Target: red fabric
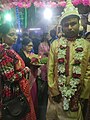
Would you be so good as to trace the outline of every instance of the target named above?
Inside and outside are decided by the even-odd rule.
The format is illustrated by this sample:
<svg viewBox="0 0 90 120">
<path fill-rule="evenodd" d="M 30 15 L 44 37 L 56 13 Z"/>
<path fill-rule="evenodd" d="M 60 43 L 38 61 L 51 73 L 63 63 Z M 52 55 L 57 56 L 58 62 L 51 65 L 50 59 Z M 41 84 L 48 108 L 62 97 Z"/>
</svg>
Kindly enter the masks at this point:
<svg viewBox="0 0 90 120">
<path fill-rule="evenodd" d="M 30 106 L 30 110 L 31 109 L 29 114 L 27 114 L 27 116 L 21 120 L 36 120 L 36 114 L 35 116 L 34 106 L 32 100 L 30 89 L 30 83 L 28 81 L 28 79 L 27 81 L 24 77 L 24 79 L 20 81 L 20 85 L 22 90 L 28 101 Z M 20 60 L 21 60 L 22 65 L 21 63 L 22 70 L 24 66 L 25 68 L 23 60 L 17 55 L 17 56 L 19 59 Z M 20 69 L 21 69 L 21 68 L 20 67 Z"/>
<path fill-rule="evenodd" d="M 19 82 L 22 90 L 28 101 L 30 106 L 31 111 L 27 114 L 25 118 L 21 119 L 24 120 L 36 120 L 36 117 L 33 104 L 30 91 L 30 85 L 29 81 L 24 78 L 24 75 L 20 80 Z M 17 73 L 23 71 L 21 70 L 25 70 L 25 72 L 28 72 L 24 69 L 26 68 L 24 63 L 22 59 L 21 59 L 17 53 L 12 50 L 13 54 L 14 55 L 15 55 L 18 61 L 18 62 L 13 63 L 15 64 L 15 68 L 17 68 L 15 70 Z M 4 88 L 6 88 L 4 89 L 8 91 L 4 91 L 3 90 L 3 95 L 5 92 L 5 95 L 10 96 L 10 88 L 5 85 Z M 5 69 L 3 69 L 4 71 L 5 73 Z M 2 73 L 3 77 L 6 77 L 3 75 Z M 29 69 L 28 67 L 27 70 Z M 13 57 L 12 59 L 14 59 Z"/>
<path fill-rule="evenodd" d="M 25 79 L 24 78 L 21 82 L 20 80 L 20 85 L 22 90 L 28 101 L 30 106 L 30 113 L 28 113 L 26 117 L 21 120 L 36 120 L 36 117 L 33 104 L 30 90 L 30 86 L 29 82 Z"/>
<path fill-rule="evenodd" d="M 37 86 L 36 78 L 37 78 L 38 69 L 31 69 L 31 73 L 30 80 L 31 82 L 29 83 L 33 84 L 31 86 L 31 94 L 34 106 L 36 114 L 37 114 L 38 104 L 38 99 Z"/>
<path fill-rule="evenodd" d="M 43 65 L 41 67 L 41 77 L 43 81 L 47 81 L 47 64 Z"/>
<path fill-rule="evenodd" d="M 70 58 L 69 54 L 70 56 L 70 51 L 69 46 L 67 46 L 66 53 L 66 66 L 65 64 L 66 70 L 65 68 L 66 72 L 65 70 L 66 76 L 69 76 L 69 56 Z"/>
</svg>

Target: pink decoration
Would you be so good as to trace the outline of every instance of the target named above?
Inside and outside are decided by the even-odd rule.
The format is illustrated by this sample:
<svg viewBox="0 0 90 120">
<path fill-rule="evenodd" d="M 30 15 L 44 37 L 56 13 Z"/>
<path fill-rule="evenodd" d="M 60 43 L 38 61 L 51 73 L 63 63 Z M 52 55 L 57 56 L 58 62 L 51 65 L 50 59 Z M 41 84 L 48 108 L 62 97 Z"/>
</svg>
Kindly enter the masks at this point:
<svg viewBox="0 0 90 120">
<path fill-rule="evenodd" d="M 2 8 L 0 8 L 0 11 L 2 11 Z"/>
<path fill-rule="evenodd" d="M 17 6 L 17 2 L 13 2 L 12 5 L 13 3 L 13 7 Z"/>
<path fill-rule="evenodd" d="M 35 7 L 45 7 L 45 3 L 43 2 L 39 2 L 35 1 L 34 4 Z"/>
<path fill-rule="evenodd" d="M 34 3 L 35 1 L 36 0 L 31 0 L 31 3 Z"/>
<path fill-rule="evenodd" d="M 35 1 L 34 4 L 35 7 L 39 7 L 39 5 L 40 7 L 39 2 Z"/>
<path fill-rule="evenodd" d="M 66 7 L 64 6 L 66 6 L 66 2 L 64 1 L 60 2 L 59 1 L 58 6 Z"/>
<path fill-rule="evenodd" d="M 31 5 L 31 3 L 27 3 L 29 4 L 26 4 L 26 8 L 29 8 Z"/>
<path fill-rule="evenodd" d="M 51 2 L 51 1 L 47 3 L 50 7 L 57 7 L 57 3 L 55 2 Z"/>
<path fill-rule="evenodd" d="M 10 3 L 9 6 L 11 8 L 13 8 L 14 7 L 12 3 Z"/>
<path fill-rule="evenodd" d="M 82 0 L 83 5 L 88 6 L 86 5 L 90 5 L 89 2 L 89 0 Z"/>
<path fill-rule="evenodd" d="M 73 0 L 72 4 L 73 2 L 73 5 L 77 6 L 77 5 L 82 3 L 82 0 Z"/>
<path fill-rule="evenodd" d="M 18 5 L 18 7 L 22 8 L 23 4 L 24 3 L 20 2 L 16 5 Z"/>
<path fill-rule="evenodd" d="M 28 3 L 28 0 L 24 0 L 24 2 Z"/>
<path fill-rule="evenodd" d="M 45 8 L 45 3 L 43 2 L 39 2 L 39 6 L 43 8 L 44 6 Z"/>
<path fill-rule="evenodd" d="M 57 7 L 57 3 L 55 2 L 50 2 L 52 1 L 48 2 L 47 2 L 45 6 L 52 7 Z"/>
<path fill-rule="evenodd" d="M 41 8 L 48 7 L 55 7 L 60 6 L 65 7 L 66 5 L 66 1 L 64 0 L 55 0 L 54 2 L 47 0 L 42 0 L 44 1 L 40 0 L 0 0 L 2 5 L 4 5 L 4 7 L 2 8 L 0 8 L 0 10 L 5 9 L 9 9 L 13 7 L 17 6 L 21 8 L 29 8 L 31 5 L 33 3 L 35 7 L 43 7 Z M 73 5 L 78 6 L 76 5 L 83 4 L 85 6 L 89 5 L 90 7 L 90 0 L 72 0 Z M 48 1 L 50 2 L 47 2 Z"/>
</svg>

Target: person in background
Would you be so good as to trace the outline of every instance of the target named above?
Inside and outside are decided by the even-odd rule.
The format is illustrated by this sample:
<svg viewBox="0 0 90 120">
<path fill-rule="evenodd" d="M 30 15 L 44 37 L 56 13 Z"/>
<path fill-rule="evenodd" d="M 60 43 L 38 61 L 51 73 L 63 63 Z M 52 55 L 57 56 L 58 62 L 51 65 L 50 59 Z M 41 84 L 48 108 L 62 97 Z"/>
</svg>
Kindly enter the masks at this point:
<svg viewBox="0 0 90 120">
<path fill-rule="evenodd" d="M 86 32 L 85 35 L 85 39 L 90 42 L 90 32 Z"/>
<path fill-rule="evenodd" d="M 16 52 L 18 53 L 22 47 L 22 42 L 21 44 L 22 38 L 22 37 L 21 33 L 18 33 L 17 35 L 17 39 L 13 45 L 12 44 L 12 49 Z"/>
<path fill-rule="evenodd" d="M 84 39 L 82 38 L 78 38 L 79 30 L 79 22 L 80 18 L 79 14 L 77 10 L 73 5 L 70 0 L 67 0 L 67 4 L 62 15 L 60 19 L 60 23 L 62 27 L 63 36 L 59 39 L 54 41 L 50 47 L 49 57 L 48 62 L 48 82 L 49 96 L 47 110 L 47 117 L 46 115 L 47 120 L 83 120 L 82 107 L 80 103 L 81 103 L 81 99 L 84 100 L 89 98 L 90 92 L 90 60 L 89 62 L 90 54 L 90 43 Z"/>
<path fill-rule="evenodd" d="M 22 42 L 22 48 L 19 53 L 19 54 L 25 63 L 26 66 L 30 68 L 31 71 L 30 80 L 32 83 L 31 95 L 33 100 L 35 111 L 37 115 L 38 100 L 37 93 L 37 81 L 36 80 L 38 72 L 38 67 L 31 65 L 32 58 L 38 58 L 38 55 L 37 55 L 32 52 L 31 52 L 33 48 L 33 44 L 31 39 L 27 37 L 23 37 Z"/>
<path fill-rule="evenodd" d="M 88 18 L 88 14 L 82 14 L 80 15 L 81 19 L 81 24 L 83 27 L 83 34 L 84 36 L 87 30 Z"/>
<path fill-rule="evenodd" d="M 43 33 L 42 39 L 40 45 L 39 43 L 38 51 L 38 55 L 40 55 L 42 57 L 48 57 L 48 54 L 50 46 L 49 41 L 49 37 L 48 33 Z"/>
<path fill-rule="evenodd" d="M 55 40 L 58 38 L 56 34 L 56 30 L 52 29 L 51 31 L 50 29 L 50 33 L 51 39 L 49 40 L 50 44 Z"/>
<path fill-rule="evenodd" d="M 0 62 L 1 60 L 0 65 L 0 78 L 2 75 L 3 80 L 5 83 L 3 89 L 4 92 L 3 93 L 1 97 L 2 100 L 6 99 L 7 98 L 9 98 L 13 96 L 12 92 L 10 91 L 11 89 L 9 85 L 10 84 L 6 84 L 8 80 L 9 81 L 11 82 L 14 81 L 18 81 L 18 82 L 20 86 L 22 91 L 26 97 L 28 101 L 30 107 L 30 111 L 26 116 L 21 119 L 24 120 L 36 120 L 36 117 L 33 104 L 31 95 L 30 90 L 30 84 L 28 80 L 27 80 L 25 76 L 29 73 L 29 69 L 27 66 L 26 68 L 24 62 L 21 58 L 12 48 L 12 44 L 14 44 L 17 38 L 15 29 L 10 26 L 6 23 L 0 26 L 0 34 L 2 34 L 2 44 L 0 44 Z M 2 26 L 8 30 L 4 36 L 2 30 Z M 11 58 L 11 59 L 8 59 L 7 60 L 8 57 L 8 53 L 10 57 L 11 55 Z M 1 107 L 3 106 L 2 101 L 1 102 L 0 100 L 1 105 L 0 107 Z M 12 63 L 12 61 L 9 61 L 12 59 L 14 61 L 14 63 Z M 2 62 L 4 61 L 3 68 L 2 67 Z M 13 64 L 11 66 L 10 62 L 11 63 Z M 6 59 L 6 64 L 5 61 L 3 60 L 5 60 Z M 5 99 L 4 97 L 2 96 L 5 96 Z M 4 80 L 5 77 L 5 82 Z M 18 93 L 13 93 L 16 94 Z M 3 53 L 2 51 L 3 49 Z M 4 57 L 4 59 L 2 58 Z M 7 64 L 7 68 L 6 66 Z M 2 108 L 0 108 L 1 110 Z M 8 26 L 8 29 L 7 28 Z M 6 72 L 7 71 L 9 72 Z M 14 71 L 16 72 L 13 72 Z M 18 77 L 15 77 L 16 76 Z"/>
<path fill-rule="evenodd" d="M 22 39 L 27 38 L 29 38 L 29 34 L 26 32 L 25 31 L 22 35 Z M 33 53 L 34 53 L 34 49 L 32 48 L 30 52 Z"/>
<path fill-rule="evenodd" d="M 0 27 L 2 31 L 0 34 L 0 43 L 2 43 L 2 37 L 6 35 L 8 33 L 9 29 L 9 25 L 10 26 L 8 23 L 5 27 L 5 24 L 2 24 Z"/>
<path fill-rule="evenodd" d="M 47 77 L 47 63 L 46 63 L 40 67 L 41 71 L 41 73 L 40 82 L 38 79 L 38 102 L 39 106 L 38 104 L 39 111 L 38 112 L 39 120 L 46 120 L 46 112 L 47 106 L 48 96 L 48 92 Z M 48 58 L 49 49 L 50 47 L 49 42 L 49 38 L 48 33 L 44 33 L 42 39 L 41 43 L 39 45 L 38 51 L 38 55 L 39 55 L 41 59 L 46 58 Z"/>
<path fill-rule="evenodd" d="M 29 36 L 30 39 L 32 39 L 33 45 L 33 49 L 35 54 L 38 54 L 38 47 L 40 43 L 40 39 L 38 38 L 36 33 L 34 32 L 36 31 L 30 31 Z"/>
<path fill-rule="evenodd" d="M 27 38 L 29 38 L 29 36 L 27 32 L 22 32 L 24 33 L 18 33 L 17 35 L 18 37 L 15 43 L 15 44 L 12 45 L 12 48 L 18 53 L 19 53 L 21 48 L 22 48 L 22 39 Z M 34 49 L 33 49 L 30 51 L 34 53 Z"/>
</svg>

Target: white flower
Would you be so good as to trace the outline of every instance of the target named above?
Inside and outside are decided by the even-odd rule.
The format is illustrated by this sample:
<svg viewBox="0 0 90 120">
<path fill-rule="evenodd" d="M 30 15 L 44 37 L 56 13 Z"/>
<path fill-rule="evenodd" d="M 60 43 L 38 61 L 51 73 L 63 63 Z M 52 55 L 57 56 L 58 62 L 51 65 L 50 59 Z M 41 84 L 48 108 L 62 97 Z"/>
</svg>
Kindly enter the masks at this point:
<svg viewBox="0 0 90 120">
<path fill-rule="evenodd" d="M 59 48 L 58 59 L 61 58 L 65 58 L 66 52 L 66 50 L 60 49 Z"/>
<path fill-rule="evenodd" d="M 79 53 L 76 53 L 74 58 L 78 60 L 82 60 L 83 54 L 82 52 L 77 52 Z"/>
<path fill-rule="evenodd" d="M 75 43 L 75 48 L 82 47 L 82 44 L 81 39 L 77 39 Z"/>
<path fill-rule="evenodd" d="M 80 74 L 81 74 L 81 70 L 80 66 L 73 66 L 73 73 Z"/>
<path fill-rule="evenodd" d="M 69 108 L 69 100 L 66 98 L 64 98 L 63 103 L 63 108 L 64 110 L 68 110 Z"/>
<path fill-rule="evenodd" d="M 64 73 L 65 71 L 65 64 L 61 64 L 59 65 L 58 66 L 58 67 L 61 73 Z"/>
<path fill-rule="evenodd" d="M 58 63 L 58 72 L 59 72 L 61 73 L 58 78 L 58 83 L 59 89 L 62 95 L 63 99 L 63 108 L 64 110 L 68 110 L 69 108 L 69 103 L 71 98 L 75 93 L 77 91 L 77 87 L 80 82 L 80 79 L 71 77 L 69 81 L 70 81 L 68 85 L 67 82 L 67 78 L 65 74 L 64 76 L 65 70 L 66 72 L 65 67 L 66 69 L 65 64 L 65 60 L 63 64 Z M 66 41 L 63 37 L 63 39 L 61 39 L 60 44 L 61 47 L 62 45 L 63 49 L 59 48 L 58 51 L 58 59 L 61 58 L 61 59 L 65 59 L 66 53 L 67 39 Z M 79 65 L 74 65 L 72 64 L 73 71 L 72 72 L 76 74 L 81 74 L 81 67 L 80 63 Z M 75 50 L 74 59 L 79 60 L 81 61 L 83 56 L 83 51 L 81 52 L 76 52 Z M 82 47 L 82 45 L 80 41 L 80 39 L 77 39 L 75 43 L 75 49 L 78 49 L 76 48 Z"/>
<path fill-rule="evenodd" d="M 65 83 L 66 81 L 66 76 L 64 75 L 60 75 L 58 79 L 58 82 L 61 83 Z"/>
</svg>

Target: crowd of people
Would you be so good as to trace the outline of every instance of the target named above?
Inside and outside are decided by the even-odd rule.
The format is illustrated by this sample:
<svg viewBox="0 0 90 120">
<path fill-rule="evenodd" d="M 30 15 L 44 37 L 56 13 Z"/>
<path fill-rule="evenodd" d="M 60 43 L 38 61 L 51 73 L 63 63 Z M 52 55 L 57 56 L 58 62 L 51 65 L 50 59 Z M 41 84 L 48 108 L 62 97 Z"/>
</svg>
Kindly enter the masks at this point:
<svg viewBox="0 0 90 120">
<path fill-rule="evenodd" d="M 80 16 L 76 8 L 69 2 L 66 6 L 60 18 L 60 23 L 62 31 L 59 38 L 54 29 L 50 31 L 51 40 L 48 33 L 43 33 L 42 40 L 37 42 L 37 40 L 35 41 L 31 34 L 23 33 L 22 36 L 17 36 L 16 31 L 10 24 L 6 23 L 0 25 L 0 43 L 1 41 L 0 48 L 0 120 L 89 120 L 90 118 L 90 32 L 86 32 L 84 36 L 79 35 L 80 31 L 79 30 L 79 26 Z M 23 105 L 25 109 L 25 105 L 28 105 L 27 109 L 23 110 Z M 23 92 L 24 97 L 20 97 L 22 94 Z M 12 102 L 16 106 L 11 105 Z M 37 44 L 36 46 L 35 48 L 35 44 Z"/>
</svg>

